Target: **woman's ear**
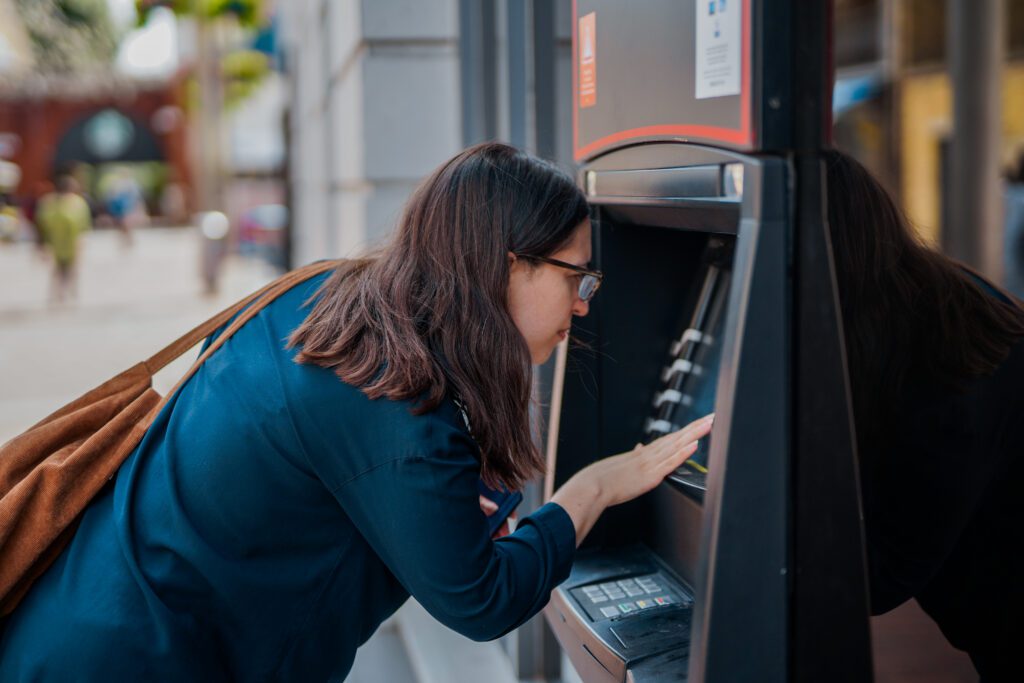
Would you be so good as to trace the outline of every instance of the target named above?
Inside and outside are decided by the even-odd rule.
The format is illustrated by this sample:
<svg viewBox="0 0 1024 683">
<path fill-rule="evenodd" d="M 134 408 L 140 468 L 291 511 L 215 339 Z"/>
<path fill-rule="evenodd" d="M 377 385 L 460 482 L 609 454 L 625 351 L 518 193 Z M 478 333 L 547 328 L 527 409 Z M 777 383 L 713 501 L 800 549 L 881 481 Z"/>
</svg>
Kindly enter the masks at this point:
<svg viewBox="0 0 1024 683">
<path fill-rule="evenodd" d="M 507 252 L 509 272 L 512 273 L 520 270 L 524 261 L 518 258 L 512 251 Z"/>
<path fill-rule="evenodd" d="M 532 268 L 529 267 L 529 262 L 525 259 L 517 257 L 513 252 L 509 251 L 508 254 L 509 264 L 508 269 L 509 275 L 512 279 L 529 278 L 532 273 Z"/>
</svg>

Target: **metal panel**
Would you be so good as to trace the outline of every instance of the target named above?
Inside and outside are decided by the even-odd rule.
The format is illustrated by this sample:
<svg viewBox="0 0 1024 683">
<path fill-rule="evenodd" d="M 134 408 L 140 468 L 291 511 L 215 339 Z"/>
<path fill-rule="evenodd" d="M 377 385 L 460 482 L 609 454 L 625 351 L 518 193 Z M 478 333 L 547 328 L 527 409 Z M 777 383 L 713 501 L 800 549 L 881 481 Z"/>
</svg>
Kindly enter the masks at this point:
<svg viewBox="0 0 1024 683">
<path fill-rule="evenodd" d="M 697 583 L 689 678 L 695 681 L 785 681 L 787 676 L 788 586 L 788 543 L 789 401 L 788 260 L 787 256 L 788 222 L 785 213 L 787 171 L 783 161 L 769 161 L 745 166 L 744 211 L 736 249 L 723 355 L 720 367 L 715 438 L 712 443 Z"/>
</svg>

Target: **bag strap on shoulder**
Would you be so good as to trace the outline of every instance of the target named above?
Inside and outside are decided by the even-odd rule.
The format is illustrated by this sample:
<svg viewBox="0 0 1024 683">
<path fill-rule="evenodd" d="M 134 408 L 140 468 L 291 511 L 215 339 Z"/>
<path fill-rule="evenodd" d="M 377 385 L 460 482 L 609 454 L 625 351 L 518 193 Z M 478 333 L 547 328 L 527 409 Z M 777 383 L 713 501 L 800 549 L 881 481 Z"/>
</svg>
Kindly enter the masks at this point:
<svg viewBox="0 0 1024 683">
<path fill-rule="evenodd" d="M 218 337 L 193 364 L 189 370 L 168 393 L 161 402 L 160 407 L 192 376 L 209 356 L 222 345 L 246 322 L 256 315 L 268 304 L 293 287 L 322 273 L 336 268 L 342 262 L 338 260 L 325 260 L 316 262 L 287 273 L 239 301 L 183 335 L 143 363 L 150 375 L 155 374 L 228 322 L 240 312 L 244 310 Z"/>
</svg>

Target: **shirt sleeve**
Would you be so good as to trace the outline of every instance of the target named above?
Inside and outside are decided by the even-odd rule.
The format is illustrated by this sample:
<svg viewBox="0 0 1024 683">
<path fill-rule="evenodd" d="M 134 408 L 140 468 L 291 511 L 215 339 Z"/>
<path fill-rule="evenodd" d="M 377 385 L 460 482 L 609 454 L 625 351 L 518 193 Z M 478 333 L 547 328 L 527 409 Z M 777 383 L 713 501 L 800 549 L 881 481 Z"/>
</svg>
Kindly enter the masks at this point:
<svg viewBox="0 0 1024 683">
<path fill-rule="evenodd" d="M 978 451 L 967 402 L 946 397 L 929 400 L 930 405 L 918 406 L 907 416 L 872 474 L 862 482 L 865 520 L 865 532 L 872 615 L 887 612 L 920 593 L 946 562 L 986 495 L 997 472 L 998 461 Z"/>
<path fill-rule="evenodd" d="M 496 541 L 490 539 L 485 514 L 480 510 L 476 483 L 479 472 L 470 438 L 454 428 L 440 428 L 445 432 L 429 452 L 388 460 L 340 485 L 334 492 L 349 517 L 402 585 L 439 621 L 467 637 L 479 641 L 495 639 L 526 621 L 547 603 L 551 591 L 568 576 L 575 550 L 575 529 L 567 513 L 558 505 L 549 503 L 521 521 L 517 531 Z"/>
</svg>

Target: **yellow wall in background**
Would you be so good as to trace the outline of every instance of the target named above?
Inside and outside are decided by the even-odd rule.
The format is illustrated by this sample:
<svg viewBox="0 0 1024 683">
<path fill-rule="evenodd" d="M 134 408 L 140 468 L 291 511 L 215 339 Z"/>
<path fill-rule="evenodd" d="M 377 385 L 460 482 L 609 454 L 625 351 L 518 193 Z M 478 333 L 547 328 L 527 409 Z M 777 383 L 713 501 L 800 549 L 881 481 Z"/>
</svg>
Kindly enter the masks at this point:
<svg viewBox="0 0 1024 683">
<path fill-rule="evenodd" d="M 901 182 L 902 203 L 909 219 L 923 237 L 936 245 L 940 238 L 941 187 L 940 142 L 952 129 L 952 97 L 950 81 L 944 71 L 906 77 L 902 82 L 900 136 Z M 1024 148 L 1024 64 L 1008 65 L 1004 73 L 1003 102 L 1003 167 L 1008 166 Z"/>
<path fill-rule="evenodd" d="M 950 83 L 946 74 L 941 72 L 909 77 L 902 82 L 900 139 L 901 181 L 902 203 L 909 219 L 923 237 L 936 245 L 940 236 L 940 142 L 951 130 L 952 108 Z"/>
<path fill-rule="evenodd" d="M 1024 64 L 1015 64 L 1007 68 L 1004 77 L 1003 101 L 1004 167 L 1016 162 L 1018 155 L 1024 152 Z"/>
</svg>

